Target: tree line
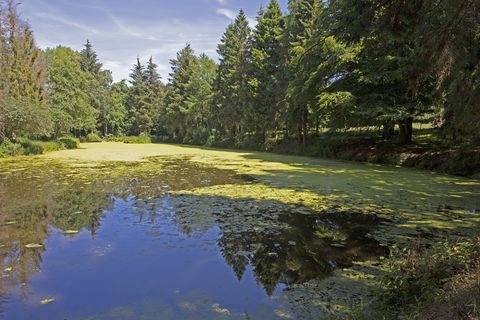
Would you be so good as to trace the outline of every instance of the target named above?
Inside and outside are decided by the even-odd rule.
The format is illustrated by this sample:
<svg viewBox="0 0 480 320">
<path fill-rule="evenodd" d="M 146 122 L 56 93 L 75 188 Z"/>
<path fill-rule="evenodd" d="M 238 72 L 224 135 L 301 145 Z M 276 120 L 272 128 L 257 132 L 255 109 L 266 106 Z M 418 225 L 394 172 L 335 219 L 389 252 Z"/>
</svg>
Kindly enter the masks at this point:
<svg viewBox="0 0 480 320">
<path fill-rule="evenodd" d="M 259 10 L 255 27 L 251 28 L 243 10 L 226 29 L 217 48 L 219 59 L 217 63 L 204 54 L 196 54 L 189 44 L 170 61 L 172 71 L 166 85 L 161 81 L 157 66 L 151 57 L 145 64 L 138 58 L 129 79 L 114 83 L 110 71 L 104 69 L 89 40 L 80 53 L 63 46 L 42 51 L 36 46 L 31 28 L 19 16 L 15 0 L 0 0 L 0 142 L 20 135 L 34 137 L 80 136 L 93 133 L 109 136 L 148 134 L 163 140 L 193 144 L 244 147 L 261 147 L 285 139 L 296 139 L 304 146 L 318 131 L 368 127 L 380 128 L 385 140 L 411 143 L 414 122 L 433 122 L 444 139 L 453 143 L 478 141 L 480 134 L 480 4 L 474 0 L 418 0 L 406 1 L 384 0 L 290 0 L 287 13 L 283 13 L 277 1 L 271 0 L 268 6 Z"/>
</svg>

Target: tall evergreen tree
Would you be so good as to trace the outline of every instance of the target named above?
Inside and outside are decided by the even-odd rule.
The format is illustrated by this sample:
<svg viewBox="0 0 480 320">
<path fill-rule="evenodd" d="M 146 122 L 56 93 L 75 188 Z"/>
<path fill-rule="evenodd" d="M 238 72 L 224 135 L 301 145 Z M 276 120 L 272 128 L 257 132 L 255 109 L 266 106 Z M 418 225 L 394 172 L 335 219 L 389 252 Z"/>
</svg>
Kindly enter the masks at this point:
<svg viewBox="0 0 480 320">
<path fill-rule="evenodd" d="M 89 40 L 87 38 L 87 41 L 84 46 L 84 49 L 80 52 L 81 60 L 81 66 L 82 70 L 96 76 L 99 75 L 100 72 L 102 68 L 102 64 L 98 62 L 98 56 Z"/>
<path fill-rule="evenodd" d="M 181 141 L 185 135 L 187 129 L 185 121 L 185 114 L 188 109 L 187 99 L 188 95 L 187 87 L 193 75 L 194 66 L 197 62 L 197 58 L 189 43 L 187 46 L 178 53 L 176 59 L 172 59 L 170 62 L 172 70 L 170 74 L 171 79 L 168 85 L 165 100 L 165 123 L 165 128 L 170 135 L 175 139 Z"/>
<path fill-rule="evenodd" d="M 221 132 L 231 137 L 239 134 L 245 124 L 244 118 L 249 100 L 248 71 L 250 60 L 250 40 L 251 30 L 244 12 L 241 9 L 234 22 L 228 26 L 222 38 L 217 50 L 220 58 L 215 88 L 216 94 L 215 102 L 216 106 L 217 122 Z"/>
<path fill-rule="evenodd" d="M 281 84 L 281 68 L 283 60 L 281 37 L 284 31 L 284 21 L 280 7 L 277 0 L 272 0 L 266 10 L 261 10 L 257 19 L 258 23 L 253 33 L 252 42 L 252 49 L 251 78 L 249 82 L 252 90 L 252 105 L 254 118 L 257 120 L 255 129 L 262 141 L 266 138 L 266 132 L 269 130 L 277 130 L 278 122 L 278 115 L 284 95 Z"/>
<path fill-rule="evenodd" d="M 287 58 L 285 60 L 284 71 L 288 80 L 286 95 L 287 104 L 286 119 L 286 128 L 287 136 L 290 130 L 297 132 L 305 148 L 308 131 L 309 109 L 309 102 L 298 98 L 305 80 L 305 73 L 301 71 L 299 61 L 303 54 L 305 54 L 307 42 L 313 33 L 314 27 L 314 12 L 317 0 L 291 0 L 289 3 L 289 14 L 285 17 L 286 24 L 284 33 L 282 39 Z"/>
<path fill-rule="evenodd" d="M 128 134 L 137 134 L 141 133 L 137 122 L 139 111 L 143 106 L 146 89 L 145 69 L 140 60 L 140 58 L 137 58 L 137 62 L 132 69 L 130 75 L 130 79 L 129 81 L 131 85 L 127 101 L 127 118 L 126 125 Z"/>
<path fill-rule="evenodd" d="M 137 124 L 141 132 L 149 133 L 150 134 L 154 128 L 158 126 L 161 110 L 163 105 L 164 91 L 164 87 L 160 79 L 161 78 L 158 72 L 158 66 L 154 62 L 151 56 L 144 71 L 145 87 L 144 98 L 139 106 L 137 117 Z"/>
</svg>

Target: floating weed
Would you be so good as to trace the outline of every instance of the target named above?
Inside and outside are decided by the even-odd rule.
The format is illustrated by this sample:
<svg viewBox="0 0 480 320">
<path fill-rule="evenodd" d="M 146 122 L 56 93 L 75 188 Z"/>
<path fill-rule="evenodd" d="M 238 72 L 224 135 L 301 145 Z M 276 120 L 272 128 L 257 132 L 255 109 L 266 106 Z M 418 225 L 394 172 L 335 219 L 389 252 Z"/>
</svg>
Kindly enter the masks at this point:
<svg viewBox="0 0 480 320">
<path fill-rule="evenodd" d="M 225 308 L 221 308 L 220 304 L 216 303 L 212 305 L 212 311 L 214 311 L 214 312 L 228 317 L 229 315 L 230 317 L 230 312 L 229 310 Z"/>
<path fill-rule="evenodd" d="M 79 233 L 79 231 L 77 230 L 65 230 L 63 233 L 67 235 L 74 235 Z"/>
<path fill-rule="evenodd" d="M 52 303 L 55 302 L 55 299 L 50 297 L 51 298 L 47 298 L 40 300 L 41 305 L 47 305 Z"/>
<path fill-rule="evenodd" d="M 41 244 L 33 243 L 31 243 L 26 245 L 25 244 L 25 248 L 32 249 L 37 249 L 45 247 Z"/>
</svg>

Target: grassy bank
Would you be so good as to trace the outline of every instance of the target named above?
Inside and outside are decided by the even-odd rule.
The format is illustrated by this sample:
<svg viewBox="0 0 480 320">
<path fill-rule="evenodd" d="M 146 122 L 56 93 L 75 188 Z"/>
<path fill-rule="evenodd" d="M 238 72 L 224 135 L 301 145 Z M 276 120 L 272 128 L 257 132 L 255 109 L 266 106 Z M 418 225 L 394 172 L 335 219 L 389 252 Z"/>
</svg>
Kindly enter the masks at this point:
<svg viewBox="0 0 480 320">
<path fill-rule="evenodd" d="M 372 304 L 362 310 L 358 310 L 349 317 L 353 319 L 407 319 L 430 320 L 469 320 L 480 319 L 480 235 L 471 239 L 449 242 L 441 242 L 428 249 L 419 242 L 411 249 L 402 249 L 394 248 L 390 258 L 382 265 L 388 273 L 380 279 L 379 288 L 375 289 L 375 294 Z"/>
<path fill-rule="evenodd" d="M 416 127 L 414 131 L 414 140 L 412 144 L 404 145 L 391 141 L 386 141 L 375 131 L 365 131 L 353 130 L 342 132 L 325 132 L 310 137 L 305 148 L 296 139 L 286 139 L 270 144 L 269 151 L 281 153 L 303 155 L 325 158 L 401 166 L 429 170 L 468 177 L 475 176 L 480 176 L 480 145 L 460 144 L 453 145 L 441 138 L 437 129 Z"/>
<path fill-rule="evenodd" d="M 79 140 L 71 137 L 65 137 L 54 140 L 47 141 L 31 140 L 27 138 L 18 138 L 15 142 L 8 139 L 4 140 L 0 145 L 0 158 L 10 157 L 14 156 L 31 155 L 38 155 L 43 154 L 49 152 L 58 151 L 68 149 L 74 149 L 78 148 L 79 144 Z"/>
</svg>

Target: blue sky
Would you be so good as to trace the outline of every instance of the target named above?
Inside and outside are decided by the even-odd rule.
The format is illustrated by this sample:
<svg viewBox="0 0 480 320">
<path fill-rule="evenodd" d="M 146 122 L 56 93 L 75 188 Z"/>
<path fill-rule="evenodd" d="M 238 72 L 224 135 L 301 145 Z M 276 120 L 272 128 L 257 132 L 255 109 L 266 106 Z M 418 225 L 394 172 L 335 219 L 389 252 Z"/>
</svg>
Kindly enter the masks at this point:
<svg viewBox="0 0 480 320">
<path fill-rule="evenodd" d="M 138 55 L 145 62 L 151 55 L 159 66 L 159 70 L 165 80 L 170 72 L 169 61 L 188 41 L 197 53 L 203 52 L 217 60 L 216 47 L 226 27 L 234 18 L 239 9 L 243 8 L 252 24 L 260 6 L 267 6 L 269 0 L 73 0 L 24 0 L 19 8 L 23 18 L 29 21 L 34 31 L 37 42 L 41 48 L 54 47 L 61 44 L 80 51 L 87 38 L 91 41 L 105 67 L 111 70 L 116 81 L 127 77 Z M 279 0 L 285 11 L 288 0 Z"/>
</svg>

